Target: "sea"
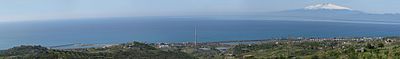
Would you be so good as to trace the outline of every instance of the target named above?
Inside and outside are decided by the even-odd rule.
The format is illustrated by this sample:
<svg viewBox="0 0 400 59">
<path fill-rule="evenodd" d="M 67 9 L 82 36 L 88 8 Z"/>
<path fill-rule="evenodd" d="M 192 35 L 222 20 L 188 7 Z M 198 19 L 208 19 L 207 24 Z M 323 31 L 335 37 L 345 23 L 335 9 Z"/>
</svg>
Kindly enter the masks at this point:
<svg viewBox="0 0 400 59">
<path fill-rule="evenodd" d="M 24 45 L 31 45 L 54 46 L 74 43 L 93 44 L 116 43 L 122 43 L 135 41 L 146 42 L 194 42 L 194 32 L 197 32 L 198 41 L 203 42 L 217 41 L 234 40 L 252 40 L 263 39 L 292 37 L 320 37 L 324 38 L 339 37 L 373 37 L 396 36 L 400 36 L 400 24 L 365 23 L 349 22 L 337 22 L 315 21 L 287 20 L 260 20 L 238 19 L 232 20 L 228 19 L 208 18 L 187 18 L 151 17 L 142 17 L 132 18 L 126 17 L 128 18 L 110 18 L 88 19 L 78 19 L 56 20 L 25 21 L 15 22 L 4 22 L 0 23 L 0 49 L 7 49 L 15 46 Z"/>
</svg>

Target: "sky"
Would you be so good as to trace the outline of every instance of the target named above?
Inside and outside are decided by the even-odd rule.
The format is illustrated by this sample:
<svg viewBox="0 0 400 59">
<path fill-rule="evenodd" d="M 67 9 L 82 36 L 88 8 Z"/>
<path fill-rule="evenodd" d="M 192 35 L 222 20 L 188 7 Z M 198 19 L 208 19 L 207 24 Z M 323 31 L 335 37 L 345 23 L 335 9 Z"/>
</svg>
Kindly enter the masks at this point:
<svg viewBox="0 0 400 59">
<path fill-rule="evenodd" d="M 333 3 L 345 6 L 350 7 L 354 10 L 358 10 L 371 13 L 400 13 L 400 8 L 399 4 L 400 0 L 0 0 L 0 21 L 29 21 L 33 20 L 54 19 L 86 18 L 110 17 L 143 16 L 160 16 L 183 15 L 197 15 L 216 14 L 220 13 L 243 12 L 269 12 L 285 10 L 296 9 L 302 8 L 306 6 L 315 4 L 324 3 Z"/>
</svg>

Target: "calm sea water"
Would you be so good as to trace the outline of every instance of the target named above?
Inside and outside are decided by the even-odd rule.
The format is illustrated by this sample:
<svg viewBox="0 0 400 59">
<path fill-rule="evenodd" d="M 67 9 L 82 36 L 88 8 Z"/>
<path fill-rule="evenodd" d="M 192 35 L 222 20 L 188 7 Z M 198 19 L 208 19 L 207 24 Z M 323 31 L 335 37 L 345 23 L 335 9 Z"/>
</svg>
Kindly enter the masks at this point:
<svg viewBox="0 0 400 59">
<path fill-rule="evenodd" d="M 81 20 L 69 20 L 47 21 L 14 22 L 0 23 L 0 49 L 4 49 L 19 45 L 28 44 L 38 44 L 46 46 L 59 45 L 74 43 L 122 43 L 131 41 L 154 42 L 182 42 L 193 41 L 194 28 L 197 24 L 198 35 L 199 41 L 212 41 L 235 40 L 249 40 L 269 38 L 275 38 L 291 36 L 304 37 L 348 37 L 371 36 L 395 36 L 400 35 L 400 25 L 371 24 L 353 23 L 328 22 L 306 21 L 290 21 L 268 20 L 224 20 L 204 18 L 116 18 L 112 19 L 103 19 Z"/>
</svg>

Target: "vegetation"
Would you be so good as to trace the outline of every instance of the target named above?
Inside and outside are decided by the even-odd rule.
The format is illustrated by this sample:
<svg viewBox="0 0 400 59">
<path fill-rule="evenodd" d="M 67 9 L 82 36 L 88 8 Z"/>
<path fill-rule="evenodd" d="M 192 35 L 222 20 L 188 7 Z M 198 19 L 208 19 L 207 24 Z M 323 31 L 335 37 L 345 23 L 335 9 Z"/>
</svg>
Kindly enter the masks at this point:
<svg viewBox="0 0 400 59">
<path fill-rule="evenodd" d="M 0 58 L 9 59 L 60 59 L 161 59 L 195 59 L 197 58 L 191 56 L 188 54 L 178 51 L 165 51 L 159 50 L 151 46 L 149 46 L 145 44 L 137 42 L 131 42 L 133 43 L 129 43 L 117 45 L 105 48 L 91 48 L 83 49 L 63 50 L 49 49 L 44 47 L 38 46 L 22 46 L 16 47 L 6 50 L 1 55 L 0 53 Z"/>
<path fill-rule="evenodd" d="M 385 38 L 387 39 L 377 40 L 323 40 L 319 41 L 301 40 L 285 40 L 263 43 L 259 44 L 247 45 L 238 45 L 233 48 L 232 48 L 231 52 L 236 55 L 234 56 L 237 58 L 244 58 L 247 56 L 251 56 L 251 58 L 258 59 L 289 59 L 293 58 L 306 59 L 370 59 L 368 58 L 377 59 L 400 59 L 400 42 L 397 41 L 398 38 L 390 38 L 392 39 Z"/>
<path fill-rule="evenodd" d="M 400 59 L 400 37 L 388 37 L 380 39 L 355 39 L 351 38 L 342 40 L 326 39 L 328 40 L 309 40 L 305 39 L 299 40 L 277 40 L 265 41 L 261 43 L 240 44 L 236 45 L 228 46 L 222 45 L 225 47 L 231 47 L 227 50 L 217 50 L 218 45 L 214 46 L 198 46 L 202 48 L 195 48 L 191 46 L 173 46 L 166 48 L 157 48 L 143 43 L 137 42 L 126 43 L 102 48 L 93 48 L 71 49 L 62 50 L 56 49 L 50 49 L 45 47 L 39 46 L 21 46 L 2 51 L 0 51 L 0 59 Z"/>
<path fill-rule="evenodd" d="M 224 59 L 223 55 L 222 55 L 221 51 L 216 50 L 218 49 L 212 48 L 211 48 L 208 50 L 195 49 L 191 48 L 185 48 L 187 49 L 183 49 L 183 51 L 200 59 Z"/>
</svg>

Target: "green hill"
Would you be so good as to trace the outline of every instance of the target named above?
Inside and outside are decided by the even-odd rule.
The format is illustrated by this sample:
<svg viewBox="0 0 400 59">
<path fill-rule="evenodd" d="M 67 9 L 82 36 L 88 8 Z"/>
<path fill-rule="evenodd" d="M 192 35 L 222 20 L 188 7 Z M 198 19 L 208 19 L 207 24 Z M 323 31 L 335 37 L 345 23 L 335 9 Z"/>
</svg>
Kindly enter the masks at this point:
<svg viewBox="0 0 400 59">
<path fill-rule="evenodd" d="M 271 42 L 262 43 L 258 44 L 246 45 L 238 45 L 236 46 L 231 50 L 234 55 L 235 53 L 235 57 L 239 58 L 243 58 L 248 57 L 256 59 L 293 59 L 291 58 L 300 59 L 370 59 L 368 58 L 377 59 L 400 59 L 400 42 L 397 40 L 384 39 L 380 40 L 323 40 L 319 41 L 301 40 L 297 40 L 291 41 L 283 40 Z"/>
<path fill-rule="evenodd" d="M 105 48 L 95 48 L 75 49 L 61 50 L 53 49 L 49 49 L 45 47 L 39 46 L 22 46 L 16 47 L 6 50 L 4 50 L 4 52 L 0 54 L 0 58 L 11 59 L 61 59 L 59 58 L 66 59 L 161 59 L 197 59 L 185 53 L 178 51 L 162 51 L 148 45 L 142 43 L 136 42 L 131 42 L 133 43 L 128 43 L 112 46 Z"/>
</svg>

